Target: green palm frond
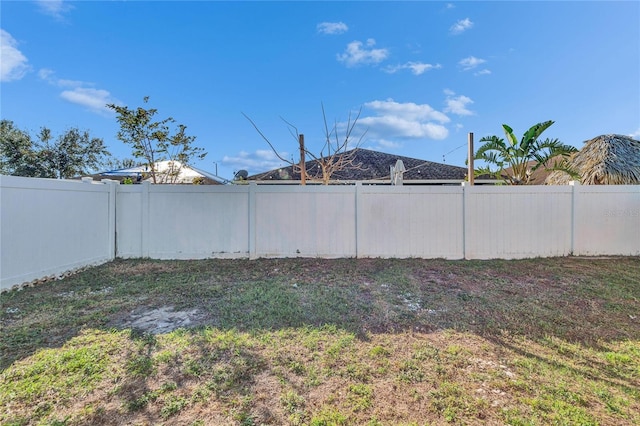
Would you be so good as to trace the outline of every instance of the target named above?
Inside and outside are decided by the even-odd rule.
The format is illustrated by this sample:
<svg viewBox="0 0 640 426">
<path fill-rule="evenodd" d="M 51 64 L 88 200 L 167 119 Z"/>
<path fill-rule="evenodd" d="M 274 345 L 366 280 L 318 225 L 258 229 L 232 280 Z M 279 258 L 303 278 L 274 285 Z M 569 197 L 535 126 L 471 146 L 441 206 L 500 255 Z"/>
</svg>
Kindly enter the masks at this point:
<svg viewBox="0 0 640 426">
<path fill-rule="evenodd" d="M 476 152 L 474 158 L 485 163 L 483 167 L 477 169 L 475 174 L 490 174 L 513 185 L 528 184 L 534 171 L 541 167 L 547 169 L 551 167 L 566 168 L 564 163 L 560 161 L 553 161 L 558 157 L 566 157 L 577 151 L 575 147 L 563 144 L 557 139 L 547 139 L 543 141 L 538 140 L 541 134 L 555 122 L 550 120 L 531 126 L 525 133 L 519 143 L 511 127 L 503 123 L 502 127 L 506 136 L 506 140 L 495 136 L 487 136 L 480 139 L 482 144 Z M 508 168 L 508 173 L 504 171 Z"/>
<path fill-rule="evenodd" d="M 535 142 L 545 130 L 551 126 L 555 122 L 550 120 L 535 125 L 528 129 L 525 133 L 520 144 L 524 151 L 528 150 L 529 146 Z"/>
<path fill-rule="evenodd" d="M 509 142 L 511 146 L 516 146 L 518 143 L 517 139 L 513 132 L 513 129 L 509 126 L 505 124 L 502 125 L 502 126 L 507 139 Z"/>
</svg>

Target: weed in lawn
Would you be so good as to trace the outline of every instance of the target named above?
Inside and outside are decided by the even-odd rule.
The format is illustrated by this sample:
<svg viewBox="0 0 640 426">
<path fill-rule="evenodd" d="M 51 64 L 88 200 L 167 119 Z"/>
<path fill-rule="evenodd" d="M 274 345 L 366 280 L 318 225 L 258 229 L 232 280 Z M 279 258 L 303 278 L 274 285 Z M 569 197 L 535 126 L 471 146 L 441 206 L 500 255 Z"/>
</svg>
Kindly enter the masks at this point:
<svg viewBox="0 0 640 426">
<path fill-rule="evenodd" d="M 541 422 L 546 424 L 583 425 L 597 425 L 598 423 L 589 412 L 582 407 L 576 406 L 560 399 L 556 399 L 546 395 L 541 397 L 532 399 L 528 403 L 537 415 Z"/>
<path fill-rule="evenodd" d="M 485 408 L 486 403 L 482 400 L 475 400 L 470 397 L 458 383 L 444 381 L 438 385 L 437 389 L 429 393 L 430 401 L 430 408 L 441 415 L 448 422 L 459 421 L 460 418 L 469 416 L 479 418 L 485 417 L 481 410 Z"/>
<path fill-rule="evenodd" d="M 339 411 L 334 408 L 328 407 L 322 407 L 317 414 L 312 417 L 310 424 L 310 426 L 339 426 L 348 424 L 348 417 L 343 414 Z"/>
<path fill-rule="evenodd" d="M 164 419 L 166 419 L 179 413 L 184 407 L 188 405 L 188 400 L 182 397 L 173 395 L 169 395 L 164 402 L 160 412 L 160 416 Z"/>
<path fill-rule="evenodd" d="M 398 381 L 406 383 L 418 383 L 424 381 L 426 376 L 424 371 L 418 362 L 412 359 L 404 360 L 400 363 L 398 377 Z"/>
<path fill-rule="evenodd" d="M 390 356 L 390 351 L 386 348 L 382 346 L 375 346 L 370 350 L 370 354 L 371 356 L 376 358 L 381 357 L 386 357 Z"/>
<path fill-rule="evenodd" d="M 132 356 L 128 361 L 126 365 L 126 371 L 134 377 L 139 377 L 146 378 L 156 373 L 156 367 L 153 358 L 148 355 L 142 354 L 138 354 Z"/>
<path fill-rule="evenodd" d="M 280 396 L 280 402 L 285 411 L 288 415 L 288 421 L 293 425 L 303 425 L 308 421 L 307 414 L 305 410 L 305 399 L 292 390 L 290 390 Z"/>
<path fill-rule="evenodd" d="M 346 349 L 354 344 L 355 340 L 355 336 L 351 334 L 343 334 L 345 335 L 338 336 L 337 340 L 332 344 L 328 348 L 326 352 L 331 358 L 336 358 L 340 356 Z"/>
<path fill-rule="evenodd" d="M 312 365 L 306 368 L 307 373 L 304 382 L 305 385 L 309 387 L 316 387 L 322 384 L 321 374 L 320 376 L 319 368 Z"/>
<path fill-rule="evenodd" d="M 348 386 L 347 390 L 348 392 L 347 400 L 351 407 L 355 411 L 362 411 L 367 409 L 371 407 L 372 403 L 372 399 L 373 393 L 371 386 L 364 384 L 353 384 Z"/>
<path fill-rule="evenodd" d="M 293 413 L 303 408 L 304 410 L 305 402 L 304 398 L 299 395 L 295 392 L 290 390 L 285 393 L 285 394 L 281 396 L 280 401 L 284 408 L 287 413 Z"/>
</svg>

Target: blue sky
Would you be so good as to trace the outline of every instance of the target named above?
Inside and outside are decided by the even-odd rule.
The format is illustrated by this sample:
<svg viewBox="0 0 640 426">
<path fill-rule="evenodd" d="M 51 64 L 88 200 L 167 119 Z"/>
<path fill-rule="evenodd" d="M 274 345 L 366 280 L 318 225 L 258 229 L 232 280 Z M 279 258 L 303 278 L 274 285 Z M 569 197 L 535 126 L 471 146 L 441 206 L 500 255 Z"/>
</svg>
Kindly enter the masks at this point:
<svg viewBox="0 0 640 426">
<path fill-rule="evenodd" d="M 131 148 L 116 139 L 118 127 L 114 114 L 105 108 L 106 102 L 138 107 L 145 96 L 151 97 L 147 106 L 159 109 L 158 118 L 174 117 L 209 155 L 195 165 L 228 178 L 241 168 L 252 174 L 282 165 L 242 113 L 250 117 L 286 159 L 296 154 L 297 143 L 283 119 L 296 126 L 311 151 L 318 152 L 325 138 L 321 104 L 330 123 L 341 123 L 361 109 L 355 140 L 367 128 L 361 147 L 432 161 L 464 166 L 468 131 L 474 133 L 476 141 L 487 135 L 502 135 L 501 123 L 509 124 L 519 136 L 533 124 L 549 119 L 557 122 L 543 134 L 580 148 L 585 140 L 610 132 L 640 137 L 640 2 L 499 2 L 281 2 L 1 1 L 1 116 L 34 136 L 42 125 L 51 128 L 55 136 L 74 126 L 104 140 L 114 157 L 131 157 Z"/>
</svg>

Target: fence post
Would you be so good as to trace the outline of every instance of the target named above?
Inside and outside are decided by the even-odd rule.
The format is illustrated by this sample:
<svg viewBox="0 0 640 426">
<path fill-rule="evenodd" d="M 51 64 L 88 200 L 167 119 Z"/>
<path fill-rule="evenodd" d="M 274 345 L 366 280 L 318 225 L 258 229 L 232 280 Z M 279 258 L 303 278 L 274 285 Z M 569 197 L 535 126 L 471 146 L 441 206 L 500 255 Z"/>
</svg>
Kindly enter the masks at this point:
<svg viewBox="0 0 640 426">
<path fill-rule="evenodd" d="M 355 192 L 354 190 L 355 198 L 355 259 L 360 257 L 359 247 L 360 231 L 360 222 L 359 217 L 361 210 L 359 205 L 361 201 L 360 200 L 360 192 L 362 188 L 362 182 L 355 182 Z"/>
<path fill-rule="evenodd" d="M 467 247 L 468 241 L 467 234 L 469 226 L 469 221 L 468 214 L 469 216 L 468 207 L 468 201 L 469 197 L 470 183 L 466 182 L 461 182 L 463 195 L 462 202 L 462 237 L 463 259 L 468 259 L 468 255 L 469 251 Z"/>
<path fill-rule="evenodd" d="M 116 225 L 117 203 L 117 190 L 119 183 L 118 181 L 107 179 L 102 179 L 101 181 L 109 186 L 109 200 L 108 204 L 109 208 L 108 217 L 108 236 L 109 234 L 108 249 L 110 260 L 117 258 L 117 229 Z"/>
<path fill-rule="evenodd" d="M 256 244 L 256 195 L 257 183 L 253 181 L 249 183 L 248 200 L 248 245 L 249 259 L 257 259 Z"/>
<path fill-rule="evenodd" d="M 146 258 L 150 256 L 149 244 L 150 216 L 150 182 L 144 180 L 141 185 L 142 188 L 141 197 L 141 257 Z"/>
<path fill-rule="evenodd" d="M 582 184 L 578 181 L 572 181 L 568 183 L 572 187 L 571 198 L 571 219 L 570 242 L 571 240 L 570 253 L 572 255 L 576 255 L 575 250 L 576 249 L 575 244 L 575 239 L 576 217 L 576 201 L 578 188 L 576 188 Z"/>
</svg>

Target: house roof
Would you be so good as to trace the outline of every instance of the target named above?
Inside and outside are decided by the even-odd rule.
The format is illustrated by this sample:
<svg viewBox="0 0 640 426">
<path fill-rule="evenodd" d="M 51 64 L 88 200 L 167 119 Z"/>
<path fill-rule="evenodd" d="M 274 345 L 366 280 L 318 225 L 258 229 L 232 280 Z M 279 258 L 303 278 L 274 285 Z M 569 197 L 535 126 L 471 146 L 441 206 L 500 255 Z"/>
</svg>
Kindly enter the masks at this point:
<svg viewBox="0 0 640 426">
<path fill-rule="evenodd" d="M 640 184 L 640 141 L 621 135 L 609 134 L 599 136 L 587 141 L 580 151 L 573 155 L 569 161 L 570 166 L 580 174 L 582 184 L 588 185 L 603 184 Z M 565 173 L 553 172 L 546 178 L 546 183 L 553 185 L 567 184 L 572 179 Z"/>
<path fill-rule="evenodd" d="M 405 168 L 404 181 L 419 180 L 454 180 L 461 181 L 466 178 L 467 168 L 449 165 L 365 149 L 357 148 L 351 162 L 356 166 L 334 172 L 330 178 L 334 181 L 390 180 L 390 166 L 394 166 L 398 160 L 402 160 Z M 289 166 L 250 176 L 247 180 L 265 181 L 300 180 L 300 173 L 294 171 L 292 166 Z M 306 161 L 305 166 L 308 173 L 312 178 L 321 178 L 321 172 L 316 160 Z M 351 150 L 338 155 L 349 155 L 355 150 Z"/>
<path fill-rule="evenodd" d="M 157 176 L 159 177 L 159 183 L 193 184 L 194 179 L 200 179 L 202 184 L 223 184 L 228 183 L 228 181 L 215 175 L 188 165 L 184 165 L 177 161 L 160 161 L 155 163 Z M 134 178 L 134 181 L 138 178 L 151 181 L 151 177 L 147 178 L 144 176 L 150 172 L 147 164 L 133 167 L 102 172 L 97 175 L 100 178 L 107 178 L 121 180 L 128 178 Z"/>
<path fill-rule="evenodd" d="M 549 168 L 545 168 L 543 165 L 532 172 L 528 182 L 529 185 L 544 185 L 547 177 L 554 172 Z M 530 170 L 539 163 L 535 160 L 527 162 L 527 168 Z M 507 175 L 512 175 L 513 172 L 511 167 L 504 169 L 503 178 Z M 554 158 L 550 161 L 549 165 L 555 165 L 557 162 L 562 161 L 563 157 L 561 158 Z M 556 172 L 565 174 L 559 171 Z"/>
</svg>

